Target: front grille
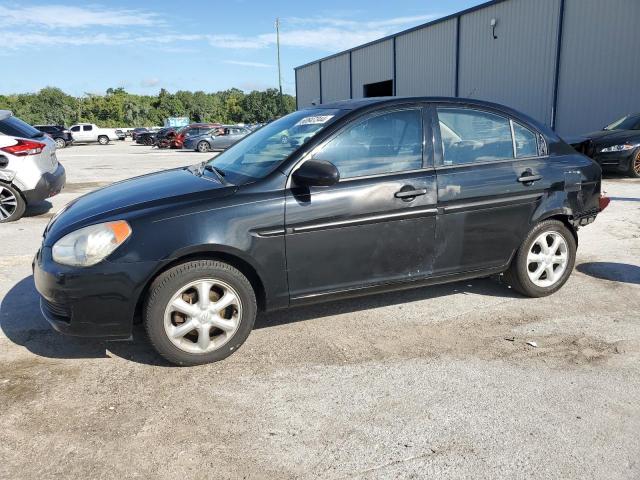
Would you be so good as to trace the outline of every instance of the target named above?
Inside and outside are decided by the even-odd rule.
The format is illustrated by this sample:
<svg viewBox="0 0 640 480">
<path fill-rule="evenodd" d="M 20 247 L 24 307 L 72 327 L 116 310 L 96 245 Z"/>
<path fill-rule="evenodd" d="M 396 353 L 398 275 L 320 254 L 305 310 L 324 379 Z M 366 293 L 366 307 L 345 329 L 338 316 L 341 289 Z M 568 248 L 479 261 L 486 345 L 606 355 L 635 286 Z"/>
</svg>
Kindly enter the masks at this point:
<svg viewBox="0 0 640 480">
<path fill-rule="evenodd" d="M 61 321 L 70 322 L 71 318 L 71 314 L 70 309 L 68 306 L 48 301 L 44 298 L 41 298 L 41 305 L 45 313 Z"/>
</svg>

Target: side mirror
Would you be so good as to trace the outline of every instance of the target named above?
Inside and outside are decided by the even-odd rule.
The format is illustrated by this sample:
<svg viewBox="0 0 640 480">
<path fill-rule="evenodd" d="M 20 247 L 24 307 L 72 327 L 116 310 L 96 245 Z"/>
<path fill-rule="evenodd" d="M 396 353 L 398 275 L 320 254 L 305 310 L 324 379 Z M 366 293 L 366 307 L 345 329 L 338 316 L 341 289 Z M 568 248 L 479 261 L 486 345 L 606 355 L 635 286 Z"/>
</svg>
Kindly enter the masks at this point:
<svg viewBox="0 0 640 480">
<path fill-rule="evenodd" d="M 340 178 L 339 172 L 335 165 L 328 161 L 311 159 L 313 160 L 308 160 L 292 174 L 293 180 L 297 186 L 304 186 L 308 187 L 315 186 L 331 186 L 337 183 Z"/>
</svg>

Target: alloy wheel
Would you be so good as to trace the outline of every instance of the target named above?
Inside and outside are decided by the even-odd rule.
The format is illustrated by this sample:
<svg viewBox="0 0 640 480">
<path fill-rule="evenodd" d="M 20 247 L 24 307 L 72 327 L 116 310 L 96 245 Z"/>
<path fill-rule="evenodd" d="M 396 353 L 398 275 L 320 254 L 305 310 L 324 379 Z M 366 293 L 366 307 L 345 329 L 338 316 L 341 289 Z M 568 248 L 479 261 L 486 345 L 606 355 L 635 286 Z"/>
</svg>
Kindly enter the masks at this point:
<svg viewBox="0 0 640 480">
<path fill-rule="evenodd" d="M 56 147 L 59 149 L 63 148 L 66 146 L 66 142 L 63 139 L 59 138 L 55 140 Z"/>
<path fill-rule="evenodd" d="M 636 155 L 633 161 L 633 167 L 632 167 L 634 172 L 637 177 L 640 177 L 640 150 Z"/>
<path fill-rule="evenodd" d="M 207 353 L 218 349 L 228 342 L 238 330 L 242 316 L 242 305 L 238 293 L 227 283 L 214 279 L 202 279 L 190 283 L 179 289 L 173 296 L 165 309 L 164 322 L 165 333 L 173 345 L 185 352 L 199 354 Z"/>
<path fill-rule="evenodd" d="M 12 216 L 15 212 L 17 208 L 18 203 L 16 198 L 14 194 L 8 189 L 0 185 L 0 220 L 5 220 Z"/>
<path fill-rule="evenodd" d="M 553 231 L 548 231 L 542 233 L 535 239 L 530 248 L 527 257 L 527 271 L 529 278 L 536 286 L 545 288 L 552 286 L 561 279 L 566 270 L 568 262 L 568 246 L 564 237 L 557 232 Z"/>
<path fill-rule="evenodd" d="M 198 145 L 198 151 L 204 153 L 208 152 L 209 150 L 209 144 L 206 142 L 200 142 Z"/>
</svg>

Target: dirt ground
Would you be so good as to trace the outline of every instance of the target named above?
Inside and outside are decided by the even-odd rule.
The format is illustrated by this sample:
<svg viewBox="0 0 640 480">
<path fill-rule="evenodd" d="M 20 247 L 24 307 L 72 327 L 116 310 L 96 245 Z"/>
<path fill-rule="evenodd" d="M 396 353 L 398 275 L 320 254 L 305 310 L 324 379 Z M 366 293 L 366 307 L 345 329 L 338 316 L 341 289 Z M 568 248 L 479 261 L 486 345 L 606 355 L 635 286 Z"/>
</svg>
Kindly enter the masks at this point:
<svg viewBox="0 0 640 480">
<path fill-rule="evenodd" d="M 0 478 L 196 479 L 253 478 L 455 478 L 640 478 L 640 182 L 610 175 L 603 184 L 613 202 L 594 224 L 581 229 L 576 269 L 565 288 L 545 299 L 525 299 L 492 278 L 349 300 L 262 315 L 244 347 L 224 362 L 195 368 L 173 368 L 153 353 L 139 327 L 130 342 L 102 342 L 60 336 L 41 317 L 29 266 L 50 216 L 72 198 L 105 184 L 142 173 L 197 162 L 212 156 L 188 152 L 160 152 L 126 142 L 105 146 L 75 146 L 58 153 L 68 172 L 68 186 L 64 193 L 29 211 L 29 216 L 15 223 L 0 226 L 0 435 Z"/>
</svg>

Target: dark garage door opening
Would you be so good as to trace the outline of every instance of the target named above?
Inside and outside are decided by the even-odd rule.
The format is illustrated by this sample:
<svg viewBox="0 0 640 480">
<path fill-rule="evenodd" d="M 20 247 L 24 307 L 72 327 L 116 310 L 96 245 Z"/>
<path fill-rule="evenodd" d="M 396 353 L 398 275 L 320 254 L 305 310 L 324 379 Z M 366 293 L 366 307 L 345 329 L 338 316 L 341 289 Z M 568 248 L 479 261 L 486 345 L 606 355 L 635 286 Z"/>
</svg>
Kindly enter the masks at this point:
<svg viewBox="0 0 640 480">
<path fill-rule="evenodd" d="M 368 84 L 363 85 L 363 95 L 365 98 L 370 97 L 376 97 L 393 96 L 393 82 L 391 79 L 386 81 L 379 82 Z"/>
</svg>

